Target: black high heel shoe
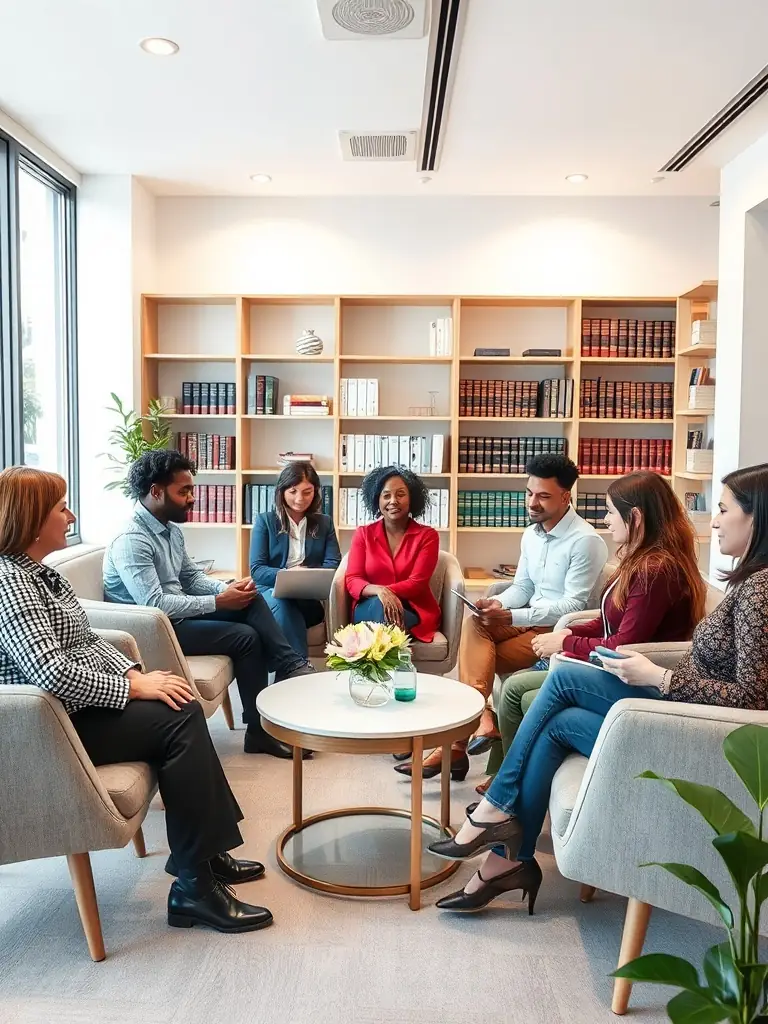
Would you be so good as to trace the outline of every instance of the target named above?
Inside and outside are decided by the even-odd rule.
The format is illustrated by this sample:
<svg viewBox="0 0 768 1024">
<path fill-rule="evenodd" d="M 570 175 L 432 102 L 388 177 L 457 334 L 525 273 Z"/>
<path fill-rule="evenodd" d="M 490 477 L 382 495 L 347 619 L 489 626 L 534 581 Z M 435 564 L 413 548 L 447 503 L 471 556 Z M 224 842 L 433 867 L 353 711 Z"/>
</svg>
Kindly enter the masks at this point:
<svg viewBox="0 0 768 1024">
<path fill-rule="evenodd" d="M 392 755 L 396 761 L 404 761 L 408 760 L 411 756 L 411 752 L 407 752 L 403 753 L 397 753 Z"/>
<path fill-rule="evenodd" d="M 451 780 L 461 782 L 465 779 L 470 767 L 468 755 L 464 754 L 460 759 L 451 762 L 450 771 Z M 422 766 L 422 777 L 425 779 L 430 779 L 440 774 L 442 770 L 442 760 L 436 764 Z M 400 774 L 412 777 L 412 763 L 395 765 L 394 770 Z"/>
<path fill-rule="evenodd" d="M 469 815 L 467 819 L 472 826 L 483 830 L 475 838 L 466 843 L 457 843 L 454 837 L 429 844 L 429 852 L 444 859 L 453 861 L 467 859 L 492 849 L 498 845 L 503 845 L 507 848 L 509 859 L 515 859 L 523 838 L 523 828 L 521 822 L 514 816 L 498 822 L 485 823 L 476 821 Z"/>
<path fill-rule="evenodd" d="M 502 893 L 522 889 L 522 899 L 528 898 L 528 914 L 532 917 L 535 903 L 542 879 L 542 873 L 536 859 L 524 862 L 512 869 L 486 881 L 478 870 L 478 875 L 483 883 L 482 887 L 469 894 L 462 889 L 438 900 L 436 908 L 457 912 L 471 913 L 481 910 Z"/>
</svg>

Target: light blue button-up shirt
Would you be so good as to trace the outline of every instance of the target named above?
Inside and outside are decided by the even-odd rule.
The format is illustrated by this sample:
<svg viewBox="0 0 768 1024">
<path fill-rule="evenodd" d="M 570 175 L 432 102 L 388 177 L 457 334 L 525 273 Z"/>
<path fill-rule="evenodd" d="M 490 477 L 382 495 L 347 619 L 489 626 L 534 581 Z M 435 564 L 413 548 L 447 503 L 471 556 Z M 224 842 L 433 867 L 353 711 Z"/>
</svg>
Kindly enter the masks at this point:
<svg viewBox="0 0 768 1024">
<path fill-rule="evenodd" d="M 104 587 L 106 599 L 116 603 L 143 605 L 160 608 L 172 621 L 210 613 L 216 610 L 216 595 L 226 588 L 225 584 L 208 576 L 197 568 L 187 553 L 182 529 L 175 523 L 162 524 L 141 503 L 137 503 L 132 519 L 109 547 L 104 562 Z"/>
<path fill-rule="evenodd" d="M 512 624 L 518 626 L 553 626 L 563 615 L 583 610 L 608 558 L 608 550 L 604 541 L 591 526 L 570 507 L 558 524 L 547 533 L 539 524 L 530 525 L 524 532 L 521 541 L 521 552 L 513 583 L 498 598 L 504 608 L 512 610 Z"/>
</svg>

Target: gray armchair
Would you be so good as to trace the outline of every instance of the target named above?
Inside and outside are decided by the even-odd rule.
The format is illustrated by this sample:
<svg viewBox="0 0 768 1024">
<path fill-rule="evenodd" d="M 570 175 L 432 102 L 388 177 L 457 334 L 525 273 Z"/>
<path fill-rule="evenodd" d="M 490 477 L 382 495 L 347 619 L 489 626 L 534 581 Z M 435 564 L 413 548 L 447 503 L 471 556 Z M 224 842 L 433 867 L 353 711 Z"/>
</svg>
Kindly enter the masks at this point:
<svg viewBox="0 0 768 1024">
<path fill-rule="evenodd" d="M 82 925 L 91 957 L 98 962 L 106 957 L 89 855 L 90 851 L 123 847 L 132 839 L 138 856 L 146 856 L 141 826 L 157 787 L 155 774 L 147 763 L 137 762 L 94 767 L 59 700 L 34 685 L 0 686 L 0 760 L 5 778 L 14 784 L 0 786 L 0 864 L 66 855 Z M 139 661 L 139 653 L 133 638 L 121 632 L 98 631 L 133 660 Z"/>
<path fill-rule="evenodd" d="M 207 717 L 211 717 L 220 705 L 230 730 L 235 728 L 228 688 L 233 679 L 233 666 L 230 658 L 220 655 L 184 656 L 168 617 L 158 608 L 110 603 L 104 600 L 103 579 L 103 563 L 105 548 L 91 545 L 78 545 L 53 554 L 45 560 L 70 582 L 94 629 L 113 629 L 128 632 L 137 643 L 143 665 L 147 671 L 160 670 L 171 671 L 186 679 L 192 687 Z"/>
<path fill-rule="evenodd" d="M 463 594 L 465 590 L 463 573 L 455 556 L 445 551 L 440 551 L 437 566 L 430 583 L 431 590 L 441 607 L 441 627 L 431 643 L 412 642 L 412 655 L 414 663 L 424 671 L 437 675 L 443 675 L 451 671 L 457 663 L 464 604 L 450 591 L 455 590 Z M 332 584 L 328 607 L 329 635 L 350 622 L 351 610 L 351 600 L 345 585 L 345 579 L 348 556 L 345 555 L 337 570 Z"/>
</svg>

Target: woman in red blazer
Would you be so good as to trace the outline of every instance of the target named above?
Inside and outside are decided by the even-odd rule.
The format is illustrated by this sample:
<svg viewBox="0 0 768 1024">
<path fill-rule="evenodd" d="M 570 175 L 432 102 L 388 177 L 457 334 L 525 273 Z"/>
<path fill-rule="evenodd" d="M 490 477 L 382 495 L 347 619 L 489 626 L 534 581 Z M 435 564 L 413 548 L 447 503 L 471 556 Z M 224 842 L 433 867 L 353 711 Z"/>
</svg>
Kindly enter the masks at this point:
<svg viewBox="0 0 768 1024">
<path fill-rule="evenodd" d="M 346 572 L 346 587 L 353 600 L 353 622 L 364 621 L 394 623 L 408 630 L 418 641 L 431 642 L 441 622 L 440 608 L 430 588 L 430 580 L 437 565 L 440 539 L 434 529 L 416 522 L 423 514 L 429 503 L 429 494 L 425 484 L 417 475 L 401 467 L 377 467 L 365 477 L 361 486 L 363 504 L 375 521 L 357 529 L 352 540 Z"/>
</svg>

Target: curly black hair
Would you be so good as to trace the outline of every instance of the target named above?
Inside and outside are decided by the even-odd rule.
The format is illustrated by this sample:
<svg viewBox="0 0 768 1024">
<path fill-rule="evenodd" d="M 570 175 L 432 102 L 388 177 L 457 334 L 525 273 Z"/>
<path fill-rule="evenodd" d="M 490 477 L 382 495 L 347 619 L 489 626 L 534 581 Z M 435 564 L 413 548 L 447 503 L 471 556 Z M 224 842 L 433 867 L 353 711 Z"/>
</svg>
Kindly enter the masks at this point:
<svg viewBox="0 0 768 1024">
<path fill-rule="evenodd" d="M 566 456 L 561 454 L 541 454 L 533 457 L 526 462 L 525 471 L 527 475 L 545 479 L 555 478 L 562 489 L 569 490 L 573 487 L 579 475 L 578 469 L 574 462 Z"/>
<path fill-rule="evenodd" d="M 154 484 L 165 486 L 171 483 L 175 474 L 180 471 L 188 471 L 196 475 L 196 464 L 177 450 L 158 450 L 148 452 L 141 456 L 131 465 L 127 478 L 127 482 L 131 497 L 137 500 L 146 496 Z"/>
<path fill-rule="evenodd" d="M 369 472 L 362 481 L 361 488 L 362 498 L 364 506 L 374 519 L 381 517 L 381 512 L 379 506 L 379 499 L 385 484 L 390 478 L 398 476 L 403 480 L 409 492 L 410 504 L 410 515 L 415 519 L 419 519 L 430 506 L 431 502 L 428 487 L 420 477 L 404 466 L 391 465 L 384 467 L 378 467 Z"/>
</svg>

